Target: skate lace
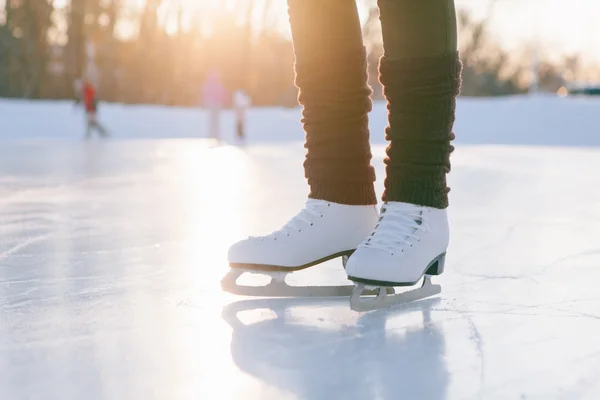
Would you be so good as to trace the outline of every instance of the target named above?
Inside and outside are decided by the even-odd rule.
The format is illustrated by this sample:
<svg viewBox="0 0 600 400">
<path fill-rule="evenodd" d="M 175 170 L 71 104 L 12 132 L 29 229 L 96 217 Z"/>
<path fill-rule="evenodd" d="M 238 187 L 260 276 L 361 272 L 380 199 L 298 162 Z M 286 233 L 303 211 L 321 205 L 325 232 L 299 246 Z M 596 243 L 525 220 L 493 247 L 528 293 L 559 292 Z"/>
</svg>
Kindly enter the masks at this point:
<svg viewBox="0 0 600 400">
<path fill-rule="evenodd" d="M 429 228 L 428 222 L 424 215 L 423 208 L 418 206 L 402 203 L 396 203 L 392 205 L 387 204 L 382 207 L 380 219 L 370 236 L 361 246 L 380 249 L 394 253 L 399 251 L 403 252 L 405 246 L 412 246 L 414 239 L 420 242 L 420 238 L 415 234 L 419 231 L 426 232 Z"/>
<path fill-rule="evenodd" d="M 267 236 L 263 237 L 263 240 L 269 237 L 276 239 L 283 236 L 290 236 L 290 234 L 297 232 L 301 232 L 303 228 L 313 226 L 315 220 L 323 216 L 323 210 L 329 206 L 327 202 L 320 200 L 308 199 L 304 208 L 296 215 L 289 220 L 283 227 Z"/>
</svg>

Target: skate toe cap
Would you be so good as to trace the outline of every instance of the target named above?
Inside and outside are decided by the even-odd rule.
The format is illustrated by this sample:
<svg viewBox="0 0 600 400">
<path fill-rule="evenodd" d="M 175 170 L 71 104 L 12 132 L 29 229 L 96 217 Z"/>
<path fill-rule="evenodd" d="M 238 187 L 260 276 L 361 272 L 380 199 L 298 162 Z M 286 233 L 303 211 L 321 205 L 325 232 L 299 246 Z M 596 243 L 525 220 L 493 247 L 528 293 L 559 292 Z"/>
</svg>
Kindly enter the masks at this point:
<svg viewBox="0 0 600 400">
<path fill-rule="evenodd" d="M 406 266 L 406 259 L 398 256 L 386 251 L 378 249 L 360 248 L 351 256 L 346 266 L 346 272 L 349 277 L 372 281 L 398 283 L 411 283 L 419 280 L 422 274 L 418 271 Z"/>
<path fill-rule="evenodd" d="M 245 263 L 247 264 L 256 263 L 258 256 L 260 253 L 260 239 L 256 238 L 249 238 L 237 242 L 230 247 L 228 253 L 228 260 L 230 264 L 241 263 L 239 264 Z"/>
<path fill-rule="evenodd" d="M 367 251 L 359 248 L 349 259 L 346 266 L 346 271 L 348 275 L 366 279 L 374 273 L 385 257 L 382 251 L 371 250 Z"/>
<path fill-rule="evenodd" d="M 261 265 L 278 266 L 288 266 L 289 258 L 285 256 L 290 253 L 280 246 L 274 246 L 273 242 L 270 238 L 255 237 L 251 237 L 240 241 L 231 246 L 228 253 L 228 258 L 229 264 Z"/>
</svg>

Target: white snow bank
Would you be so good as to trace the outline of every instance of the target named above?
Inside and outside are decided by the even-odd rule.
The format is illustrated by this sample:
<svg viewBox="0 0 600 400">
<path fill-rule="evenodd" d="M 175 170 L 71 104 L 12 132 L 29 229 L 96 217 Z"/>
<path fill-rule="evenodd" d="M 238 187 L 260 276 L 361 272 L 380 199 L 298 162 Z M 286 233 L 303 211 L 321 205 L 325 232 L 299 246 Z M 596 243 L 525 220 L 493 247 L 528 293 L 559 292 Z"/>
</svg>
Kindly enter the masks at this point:
<svg viewBox="0 0 600 400">
<path fill-rule="evenodd" d="M 517 96 L 501 98 L 459 98 L 455 128 L 457 138 L 456 143 L 576 146 L 600 146 L 600 99 Z M 141 105 L 100 104 L 100 119 L 110 130 L 115 139 L 155 138 L 207 138 L 207 113 L 202 109 Z M 32 101 L 0 99 L 0 140 L 44 138 L 48 139 L 81 140 L 84 128 L 84 121 L 82 110 L 65 101 Z M 304 135 L 300 124 L 301 110 L 272 107 L 250 109 L 248 115 L 248 138 L 250 142 L 303 141 Z M 385 103 L 377 101 L 371 114 L 371 134 L 373 143 L 384 143 L 384 129 L 387 124 Z M 232 142 L 234 135 L 233 113 L 226 111 L 222 118 L 223 138 Z"/>
</svg>

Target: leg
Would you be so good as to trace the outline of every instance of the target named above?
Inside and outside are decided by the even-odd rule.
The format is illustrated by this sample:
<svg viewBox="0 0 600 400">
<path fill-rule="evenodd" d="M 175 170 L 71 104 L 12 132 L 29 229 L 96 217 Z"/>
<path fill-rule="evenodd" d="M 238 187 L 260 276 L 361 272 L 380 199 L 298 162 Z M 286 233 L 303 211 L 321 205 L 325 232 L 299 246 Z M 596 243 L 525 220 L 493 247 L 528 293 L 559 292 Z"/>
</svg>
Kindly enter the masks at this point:
<svg viewBox="0 0 600 400">
<path fill-rule="evenodd" d="M 333 258 L 348 257 L 368 234 L 377 221 L 376 198 L 373 184 L 375 176 L 371 161 L 367 113 L 371 110 L 370 89 L 367 84 L 366 58 L 356 3 L 351 0 L 288 0 L 290 18 L 296 58 L 296 83 L 300 91 L 298 100 L 303 107 L 302 121 L 306 135 L 307 154 L 304 165 L 310 191 L 306 207 L 279 230 L 267 236 L 243 240 L 232 246 L 229 252 L 229 261 L 233 271 L 224 282 L 225 290 L 240 294 L 257 293 L 240 290 L 234 284 L 241 270 L 247 270 L 282 274 L 314 266 Z M 263 295 L 281 295 L 285 293 L 348 295 L 352 287 L 348 286 L 338 290 L 328 287 L 316 292 L 312 290 L 291 290 L 282 285 L 280 275 L 277 281 Z"/>
<path fill-rule="evenodd" d="M 85 138 L 87 139 L 91 138 L 92 131 L 94 126 L 95 118 L 94 114 L 90 112 L 86 112 L 86 131 Z"/>
<path fill-rule="evenodd" d="M 450 171 L 449 155 L 453 149 L 449 142 L 454 138 L 452 131 L 455 114 L 455 101 L 459 86 L 460 66 L 457 51 L 457 30 L 454 0 L 379 0 L 384 46 L 384 54 L 380 66 L 380 77 L 388 103 L 389 126 L 386 131 L 386 137 L 390 142 L 387 151 L 384 201 L 403 202 L 444 209 L 448 204 L 446 173 Z"/>
<path fill-rule="evenodd" d="M 97 129 L 102 137 L 108 137 L 108 132 L 106 129 L 100 122 L 96 121 L 95 125 Z"/>
<path fill-rule="evenodd" d="M 461 66 L 457 51 L 456 17 L 453 0 L 379 0 L 385 53 L 380 64 L 380 77 L 388 104 L 388 125 L 385 138 L 391 142 L 386 150 L 386 174 L 384 199 L 380 221 L 372 233 L 359 247 L 347 264 L 348 277 L 357 284 L 357 290 L 350 300 L 352 308 L 358 310 L 390 305 L 397 302 L 413 300 L 438 293 L 440 288 L 430 283 L 430 275 L 440 275 L 444 269 L 446 251 L 449 241 L 449 230 L 446 209 L 448 205 L 448 190 L 445 176 L 450 170 L 451 141 L 454 137 L 452 130 L 455 117 L 455 106 L 459 88 Z M 370 303 L 365 304 L 359 298 L 364 287 L 409 286 L 417 284 L 425 274 L 422 288 L 399 295 L 394 299 L 387 298 L 383 293 Z"/>
<path fill-rule="evenodd" d="M 239 116 L 238 116 L 236 124 L 236 130 L 238 139 L 240 140 L 244 139 L 244 118 Z"/>
<path fill-rule="evenodd" d="M 296 59 L 296 84 L 300 91 L 299 101 L 303 107 L 303 122 L 306 135 L 307 156 L 304 166 L 311 192 L 308 197 L 345 204 L 360 205 L 373 205 L 377 203 L 373 185 L 375 178 L 374 170 L 370 164 L 371 156 L 369 140 L 368 113 L 371 109 L 371 90 L 367 84 L 367 64 L 358 12 L 355 2 L 350 0 L 289 0 L 288 4 Z"/>
<path fill-rule="evenodd" d="M 210 132 L 211 138 L 218 140 L 220 139 L 219 130 L 219 110 L 218 106 L 213 106 L 210 111 L 210 117 L 209 115 L 210 121 Z"/>
</svg>

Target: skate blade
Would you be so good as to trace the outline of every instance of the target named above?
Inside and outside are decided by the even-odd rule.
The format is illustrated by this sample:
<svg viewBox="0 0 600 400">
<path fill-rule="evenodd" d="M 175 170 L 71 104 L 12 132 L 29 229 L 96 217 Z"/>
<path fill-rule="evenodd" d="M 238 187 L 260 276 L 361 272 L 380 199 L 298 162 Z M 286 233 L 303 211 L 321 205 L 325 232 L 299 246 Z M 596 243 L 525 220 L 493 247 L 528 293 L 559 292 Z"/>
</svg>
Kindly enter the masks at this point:
<svg viewBox="0 0 600 400">
<path fill-rule="evenodd" d="M 355 289 L 354 285 L 328 286 L 293 286 L 289 285 L 285 282 L 286 272 L 270 273 L 253 270 L 234 269 L 229 271 L 221 281 L 221 285 L 223 290 L 229 293 L 242 296 L 257 297 L 350 297 Z M 271 276 L 271 282 L 264 286 L 247 286 L 238 284 L 237 279 L 245 273 L 261 274 Z M 378 293 L 378 290 L 366 290 L 366 295 L 374 295 Z M 394 288 L 388 288 L 387 292 L 394 294 Z"/>
<path fill-rule="evenodd" d="M 422 299 L 441 293 L 441 286 L 436 284 L 431 284 L 431 277 L 426 275 L 424 278 L 422 286 L 418 288 L 400 293 L 394 294 L 388 294 L 387 288 L 381 287 L 375 290 L 378 294 L 374 297 L 365 298 L 361 296 L 370 296 L 367 289 L 368 285 L 362 283 L 356 284 L 355 288 L 350 298 L 350 308 L 355 311 L 359 312 L 363 312 L 392 307 L 393 306 L 403 304 Z"/>
</svg>

